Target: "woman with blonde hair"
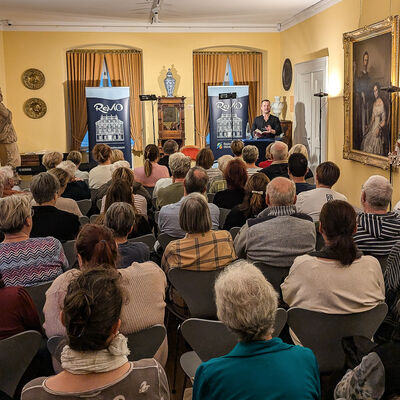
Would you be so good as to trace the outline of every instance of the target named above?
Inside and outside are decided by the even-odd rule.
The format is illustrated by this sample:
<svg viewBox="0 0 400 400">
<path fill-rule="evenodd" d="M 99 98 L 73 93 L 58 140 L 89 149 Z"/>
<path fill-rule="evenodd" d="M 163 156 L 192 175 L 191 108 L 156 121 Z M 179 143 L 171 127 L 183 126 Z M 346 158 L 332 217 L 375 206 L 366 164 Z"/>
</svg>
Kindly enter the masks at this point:
<svg viewBox="0 0 400 400">
<path fill-rule="evenodd" d="M 245 195 L 242 203 L 234 207 L 227 216 L 224 224 L 223 229 L 228 231 L 233 227 L 240 227 L 244 225 L 249 218 L 254 218 L 267 207 L 265 199 L 267 185 L 269 181 L 268 177 L 264 174 L 260 173 L 256 173 L 250 176 L 245 186 Z"/>
<path fill-rule="evenodd" d="M 112 151 L 111 147 L 105 144 L 100 143 L 95 145 L 92 151 L 93 159 L 99 164 L 89 171 L 89 189 L 98 189 L 102 185 L 107 182 L 111 179 L 111 159 Z"/>
<path fill-rule="evenodd" d="M 150 144 L 145 147 L 144 154 L 144 166 L 135 168 L 134 171 L 136 181 L 144 185 L 144 186 L 153 188 L 158 180 L 162 178 L 169 178 L 169 173 L 167 167 L 158 164 L 160 157 L 159 149 L 155 144 Z"/>
</svg>

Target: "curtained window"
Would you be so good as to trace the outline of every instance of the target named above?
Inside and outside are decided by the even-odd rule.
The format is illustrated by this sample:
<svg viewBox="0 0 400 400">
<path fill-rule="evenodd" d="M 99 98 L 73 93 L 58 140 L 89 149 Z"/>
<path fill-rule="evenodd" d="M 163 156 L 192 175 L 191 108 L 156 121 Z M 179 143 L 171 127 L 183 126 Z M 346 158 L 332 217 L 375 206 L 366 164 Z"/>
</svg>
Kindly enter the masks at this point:
<svg viewBox="0 0 400 400">
<path fill-rule="evenodd" d="M 142 150 L 142 138 L 141 107 L 139 99 L 139 95 L 142 90 L 142 55 L 140 51 L 132 50 L 73 50 L 67 52 L 67 75 L 71 126 L 72 144 L 72 149 L 79 149 L 83 139 L 87 130 L 87 113 L 85 97 L 85 86 L 99 86 L 103 67 L 104 59 L 106 63 L 112 86 L 128 86 L 131 88 L 130 93 L 130 108 L 131 136 L 134 141 L 134 150 Z"/>
<path fill-rule="evenodd" d="M 261 101 L 262 59 L 262 54 L 257 52 L 193 52 L 194 78 L 194 106 L 195 128 L 195 144 L 203 148 L 206 143 L 206 137 L 209 131 L 209 119 L 208 86 L 217 86 L 223 84 L 228 58 L 230 64 L 233 80 L 235 85 L 249 85 L 249 102 L 248 111 L 250 124 L 254 120 Z"/>
</svg>

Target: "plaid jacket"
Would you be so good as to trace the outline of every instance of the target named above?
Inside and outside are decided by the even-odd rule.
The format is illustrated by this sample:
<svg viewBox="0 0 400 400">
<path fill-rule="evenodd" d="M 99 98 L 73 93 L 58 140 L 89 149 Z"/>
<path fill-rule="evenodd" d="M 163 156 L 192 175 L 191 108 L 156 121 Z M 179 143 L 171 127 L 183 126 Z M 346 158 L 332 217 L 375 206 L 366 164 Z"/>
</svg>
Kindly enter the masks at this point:
<svg viewBox="0 0 400 400">
<path fill-rule="evenodd" d="M 162 267 L 166 273 L 171 268 L 185 268 L 191 270 L 204 271 L 213 270 L 224 267 L 236 259 L 236 255 L 230 233 L 226 231 L 210 231 L 203 234 L 187 234 L 184 238 L 173 241 L 169 243 L 165 250 L 162 261 Z"/>
</svg>

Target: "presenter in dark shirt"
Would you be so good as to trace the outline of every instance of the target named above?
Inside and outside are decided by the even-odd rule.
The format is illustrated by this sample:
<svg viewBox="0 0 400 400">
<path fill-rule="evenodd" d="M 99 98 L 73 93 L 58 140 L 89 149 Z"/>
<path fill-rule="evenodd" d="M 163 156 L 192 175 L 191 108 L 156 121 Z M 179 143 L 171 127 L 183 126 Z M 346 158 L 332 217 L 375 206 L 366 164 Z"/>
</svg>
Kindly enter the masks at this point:
<svg viewBox="0 0 400 400">
<path fill-rule="evenodd" d="M 280 122 L 278 117 L 271 115 L 271 105 L 269 100 L 266 99 L 261 101 L 261 109 L 262 115 L 256 117 L 252 126 L 252 133 L 255 138 L 274 138 L 282 133 Z"/>
</svg>

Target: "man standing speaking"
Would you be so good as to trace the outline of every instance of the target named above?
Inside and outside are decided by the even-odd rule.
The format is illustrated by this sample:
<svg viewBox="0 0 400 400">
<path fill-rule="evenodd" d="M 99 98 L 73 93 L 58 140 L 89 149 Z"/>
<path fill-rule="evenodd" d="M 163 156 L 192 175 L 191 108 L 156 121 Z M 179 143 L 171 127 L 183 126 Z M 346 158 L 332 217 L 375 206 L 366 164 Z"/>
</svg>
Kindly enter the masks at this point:
<svg viewBox="0 0 400 400">
<path fill-rule="evenodd" d="M 256 117 L 252 126 L 252 132 L 255 138 L 274 138 L 282 133 L 280 122 L 278 117 L 271 115 L 271 105 L 269 100 L 266 99 L 261 101 L 261 109 L 262 115 Z"/>
</svg>

